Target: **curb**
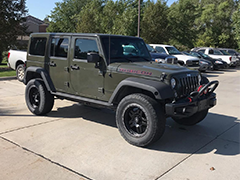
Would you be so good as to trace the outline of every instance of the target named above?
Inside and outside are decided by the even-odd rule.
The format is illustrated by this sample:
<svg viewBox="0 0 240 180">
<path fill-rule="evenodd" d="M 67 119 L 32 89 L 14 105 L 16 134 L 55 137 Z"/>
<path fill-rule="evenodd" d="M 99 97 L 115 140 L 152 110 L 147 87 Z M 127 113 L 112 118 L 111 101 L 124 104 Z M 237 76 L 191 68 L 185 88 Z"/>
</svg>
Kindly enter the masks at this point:
<svg viewBox="0 0 240 180">
<path fill-rule="evenodd" d="M 0 77 L 0 81 L 11 80 L 17 79 L 16 76 L 13 76 L 9 77 Z"/>
</svg>

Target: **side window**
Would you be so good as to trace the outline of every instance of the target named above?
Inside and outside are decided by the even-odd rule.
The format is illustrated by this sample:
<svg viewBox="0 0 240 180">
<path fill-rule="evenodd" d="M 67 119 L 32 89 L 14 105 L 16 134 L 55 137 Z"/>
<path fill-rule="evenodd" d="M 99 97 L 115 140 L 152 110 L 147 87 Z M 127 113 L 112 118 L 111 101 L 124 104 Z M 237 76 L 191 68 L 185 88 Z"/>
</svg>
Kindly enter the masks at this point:
<svg viewBox="0 0 240 180">
<path fill-rule="evenodd" d="M 216 55 L 222 55 L 222 53 L 217 50 L 213 50 L 213 54 Z"/>
<path fill-rule="evenodd" d="M 214 54 L 214 52 L 211 48 L 209 51 L 209 54 Z"/>
<path fill-rule="evenodd" d="M 166 52 L 163 47 L 157 46 L 155 48 L 157 52 L 164 53 L 166 54 Z"/>
<path fill-rule="evenodd" d="M 74 58 L 77 59 L 85 59 L 83 60 L 87 59 L 87 53 L 92 52 L 99 53 L 99 52 L 96 41 L 92 39 L 76 39 L 75 43 Z"/>
<path fill-rule="evenodd" d="M 205 50 L 203 48 L 202 50 L 198 50 L 198 52 L 205 53 Z"/>
<path fill-rule="evenodd" d="M 32 39 L 31 37 L 31 42 L 29 52 L 30 55 L 44 56 L 45 52 L 45 50 L 47 38 L 37 38 L 33 37 Z"/>
<path fill-rule="evenodd" d="M 51 42 L 51 47 L 50 56 L 59 57 L 67 58 L 68 52 L 69 42 L 68 38 L 53 38 Z"/>
</svg>

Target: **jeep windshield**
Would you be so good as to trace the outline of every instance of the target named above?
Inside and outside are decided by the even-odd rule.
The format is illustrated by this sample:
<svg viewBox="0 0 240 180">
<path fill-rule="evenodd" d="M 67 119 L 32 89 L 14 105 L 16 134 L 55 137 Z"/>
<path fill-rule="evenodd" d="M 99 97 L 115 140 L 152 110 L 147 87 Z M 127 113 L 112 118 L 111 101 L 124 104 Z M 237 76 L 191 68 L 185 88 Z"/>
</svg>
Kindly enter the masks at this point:
<svg viewBox="0 0 240 180">
<path fill-rule="evenodd" d="M 138 38 L 124 37 L 118 36 L 120 37 L 114 36 L 103 36 L 105 37 L 101 37 L 102 45 L 103 43 L 103 47 L 105 54 L 106 59 L 107 57 L 107 61 L 110 65 L 110 63 L 119 62 L 134 62 L 151 61 L 151 58 L 147 48 L 144 41 L 143 40 Z"/>
</svg>

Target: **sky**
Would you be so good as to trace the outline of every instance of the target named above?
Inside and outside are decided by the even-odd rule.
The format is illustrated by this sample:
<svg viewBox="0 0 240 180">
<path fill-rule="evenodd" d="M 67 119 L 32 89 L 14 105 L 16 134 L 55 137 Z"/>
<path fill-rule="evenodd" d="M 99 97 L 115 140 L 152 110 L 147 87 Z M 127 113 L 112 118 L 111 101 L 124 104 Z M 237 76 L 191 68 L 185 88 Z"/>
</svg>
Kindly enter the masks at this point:
<svg viewBox="0 0 240 180">
<path fill-rule="evenodd" d="M 26 0 L 26 5 L 28 10 L 28 14 L 33 16 L 37 18 L 42 20 L 48 15 L 50 15 L 52 10 L 54 9 L 56 1 L 57 2 L 61 2 L 64 0 Z M 174 2 L 177 0 L 168 0 L 167 5 L 169 6 Z"/>
</svg>

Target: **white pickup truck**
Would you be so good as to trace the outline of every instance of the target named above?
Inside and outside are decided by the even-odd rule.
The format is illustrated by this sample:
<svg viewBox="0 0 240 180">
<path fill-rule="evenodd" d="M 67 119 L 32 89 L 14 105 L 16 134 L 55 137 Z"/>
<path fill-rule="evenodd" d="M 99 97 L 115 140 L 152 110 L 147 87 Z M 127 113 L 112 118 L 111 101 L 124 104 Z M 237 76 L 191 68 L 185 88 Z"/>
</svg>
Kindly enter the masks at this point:
<svg viewBox="0 0 240 180">
<path fill-rule="evenodd" d="M 234 58 L 229 54 L 225 53 L 227 54 L 223 54 L 223 52 L 222 52 L 216 48 L 213 48 L 204 47 L 200 48 L 194 48 L 195 51 L 204 53 L 205 54 L 206 54 L 212 58 L 216 59 L 220 59 L 224 61 L 230 66 L 236 66 L 236 62 L 237 63 L 235 58 Z"/>
<path fill-rule="evenodd" d="M 28 52 L 16 50 L 9 50 L 8 55 L 8 66 L 13 69 L 16 70 L 16 76 L 19 81 L 22 82 L 24 78 L 25 70 L 25 65 L 27 53 Z"/>
<path fill-rule="evenodd" d="M 177 57 L 178 61 L 178 64 L 187 66 L 195 69 L 199 69 L 200 65 L 199 64 L 199 58 L 191 56 L 186 55 L 177 50 L 174 46 L 169 45 L 157 44 L 148 44 L 152 47 L 159 53 L 163 53 Z"/>
</svg>

